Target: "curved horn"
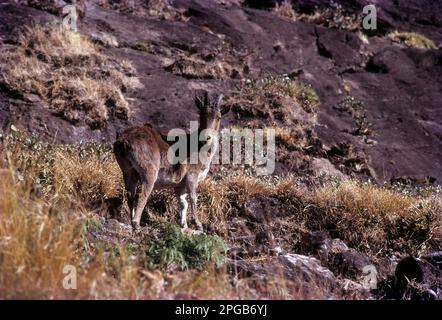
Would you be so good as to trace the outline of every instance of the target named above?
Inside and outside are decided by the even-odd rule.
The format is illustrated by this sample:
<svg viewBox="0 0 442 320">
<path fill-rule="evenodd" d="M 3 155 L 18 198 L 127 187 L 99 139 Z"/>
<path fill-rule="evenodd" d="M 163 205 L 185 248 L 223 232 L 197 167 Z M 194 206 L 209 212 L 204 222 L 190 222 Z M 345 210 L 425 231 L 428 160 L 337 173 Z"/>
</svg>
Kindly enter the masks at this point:
<svg viewBox="0 0 442 320">
<path fill-rule="evenodd" d="M 207 106 L 208 102 L 208 92 L 204 90 L 200 90 L 196 93 L 195 98 L 195 103 L 199 110 L 202 110 Z"/>
<path fill-rule="evenodd" d="M 220 106 L 222 101 L 224 97 L 224 95 L 222 94 L 220 94 L 217 101 L 217 107 L 219 107 Z"/>
</svg>

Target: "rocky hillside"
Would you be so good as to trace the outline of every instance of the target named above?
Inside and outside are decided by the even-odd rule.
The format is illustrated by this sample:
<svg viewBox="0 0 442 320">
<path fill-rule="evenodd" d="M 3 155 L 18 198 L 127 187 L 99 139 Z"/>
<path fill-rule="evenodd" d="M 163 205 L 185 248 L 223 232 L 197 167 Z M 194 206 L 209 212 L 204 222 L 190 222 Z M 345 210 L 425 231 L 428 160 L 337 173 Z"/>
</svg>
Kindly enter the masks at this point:
<svg viewBox="0 0 442 320">
<path fill-rule="evenodd" d="M 0 251 L 12 253 L 0 261 L 0 286 L 11 289 L 6 297 L 131 298 L 321 298 L 346 299 L 417 298 L 432 299 L 441 297 L 442 205 L 440 191 L 442 176 L 442 34 L 440 1 L 377 1 L 377 30 L 362 29 L 362 9 L 369 1 L 174 0 L 128 1 L 96 0 L 77 1 L 78 33 L 61 28 L 63 1 L 0 0 L 0 178 L 0 193 L 9 194 L 0 200 Z M 185 234 L 176 226 L 178 205 L 169 192 L 156 192 L 147 204 L 154 216 L 144 221 L 142 233 L 134 234 L 130 230 L 120 171 L 108 146 L 124 128 L 148 122 L 164 132 L 177 127 L 187 129 L 189 122 L 199 117 L 193 96 L 198 88 L 225 95 L 229 111 L 222 119 L 222 127 L 276 129 L 276 174 L 258 178 L 245 167 L 213 166 L 210 177 L 201 184 L 199 197 L 201 218 L 208 235 L 200 236 Z M 57 287 L 64 262 L 81 266 L 83 289 L 69 293 Z M 376 289 L 365 285 L 369 265 L 376 269 Z"/>
<path fill-rule="evenodd" d="M 312 86 L 320 100 L 314 120 L 307 123 L 305 145 L 294 153 L 301 161 L 295 165 L 286 153 L 279 158 L 281 172 L 331 170 L 332 166 L 346 174 L 370 176 L 379 182 L 395 180 L 425 183 L 436 183 L 442 179 L 441 114 L 441 52 L 438 48 L 442 38 L 439 13 L 441 4 L 437 1 L 408 1 L 400 4 L 394 1 L 383 1 L 378 4 L 378 30 L 367 32 L 361 29 L 359 21 L 364 1 L 346 1 L 336 8 L 319 1 L 294 1 L 294 17 L 286 16 L 273 8 L 278 1 L 218 1 L 174 0 L 170 6 L 157 4 L 146 5 L 107 1 L 86 1 L 87 13 L 78 23 L 80 31 L 98 44 L 99 51 L 117 61 L 130 61 L 133 69 L 124 71 L 137 78 L 142 85 L 124 95 L 123 112 L 108 111 L 109 116 L 101 122 L 79 120 L 77 115 L 65 115 L 54 100 L 48 102 L 31 89 L 25 94 L 16 94 L 3 83 L 1 93 L 1 126 L 5 132 L 13 124 L 19 128 L 59 142 L 73 142 L 81 140 L 113 141 L 117 132 L 129 125 L 149 122 L 163 130 L 187 126 L 188 121 L 198 117 L 193 102 L 193 91 L 198 88 L 206 88 L 235 97 L 248 78 L 254 81 L 285 75 Z M 44 1 L 2 1 L 0 38 L 3 53 L 16 46 L 24 24 L 31 25 L 36 22 L 59 21 L 55 4 L 43 6 Z M 257 126 L 272 125 L 298 129 L 300 114 L 293 119 L 273 119 L 272 123 L 264 123 L 269 117 L 264 113 L 262 119 L 242 108 L 233 108 L 223 125 L 245 124 Z M 394 36 L 394 32 L 413 32 L 431 41 L 433 47 L 415 48 L 420 45 L 399 36 Z M 51 81 L 51 75 L 44 75 L 40 81 L 44 85 Z"/>
</svg>

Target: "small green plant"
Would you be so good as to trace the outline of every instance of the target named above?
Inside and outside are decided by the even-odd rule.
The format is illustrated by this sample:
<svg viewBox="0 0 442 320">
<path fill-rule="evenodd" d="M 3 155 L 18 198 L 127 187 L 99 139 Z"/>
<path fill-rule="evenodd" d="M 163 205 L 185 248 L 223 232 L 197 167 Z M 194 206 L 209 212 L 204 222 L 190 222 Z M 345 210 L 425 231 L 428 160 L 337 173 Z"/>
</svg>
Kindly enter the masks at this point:
<svg viewBox="0 0 442 320">
<path fill-rule="evenodd" d="M 220 238 L 216 236 L 198 235 L 190 235 L 184 234 L 178 225 L 174 224 L 163 224 L 160 229 L 161 238 L 157 240 L 152 240 L 148 241 L 148 247 L 146 252 L 150 267 L 159 267 L 166 270 L 177 268 L 182 270 L 186 270 L 190 268 L 194 268 L 201 269 L 209 263 L 221 264 L 223 260 L 223 253 L 226 248 L 224 241 Z"/>
<path fill-rule="evenodd" d="M 354 120 L 356 126 L 353 130 L 348 133 L 355 135 L 372 135 L 371 123 L 367 120 L 367 116 L 365 110 L 364 104 L 359 100 L 352 96 L 348 95 L 342 99 L 334 108 L 342 112 L 348 113 Z"/>
<path fill-rule="evenodd" d="M 294 95 L 296 98 L 301 104 L 301 105 L 305 111 L 310 113 L 315 112 L 319 104 L 319 98 L 316 92 L 311 85 L 307 84 L 308 85 L 299 85 L 296 89 Z"/>
<path fill-rule="evenodd" d="M 85 225 L 86 230 L 88 230 L 92 228 L 98 229 L 102 227 L 102 225 L 100 221 L 98 219 L 94 218 L 90 218 L 86 220 Z"/>
</svg>

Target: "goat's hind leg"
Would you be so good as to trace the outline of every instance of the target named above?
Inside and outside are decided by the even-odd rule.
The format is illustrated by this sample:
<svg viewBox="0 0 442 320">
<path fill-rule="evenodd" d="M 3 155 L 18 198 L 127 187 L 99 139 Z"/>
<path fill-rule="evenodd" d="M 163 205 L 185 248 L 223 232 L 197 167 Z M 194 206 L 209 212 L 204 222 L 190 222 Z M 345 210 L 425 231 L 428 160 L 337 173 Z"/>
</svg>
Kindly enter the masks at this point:
<svg viewBox="0 0 442 320">
<path fill-rule="evenodd" d="M 127 170 L 128 173 L 124 175 L 124 179 L 127 199 L 129 210 L 131 221 L 131 223 L 134 219 L 135 215 L 135 209 L 137 201 L 138 193 L 137 195 L 137 190 L 140 180 L 138 173 L 134 170 Z"/>
<path fill-rule="evenodd" d="M 157 172 L 151 170 L 143 174 L 140 178 L 140 182 L 139 187 L 137 191 L 136 203 L 133 216 L 132 214 L 132 224 L 134 229 L 137 229 L 140 225 L 141 217 L 143 212 L 145 208 L 149 197 L 153 189 L 155 180 L 156 182 Z"/>
</svg>

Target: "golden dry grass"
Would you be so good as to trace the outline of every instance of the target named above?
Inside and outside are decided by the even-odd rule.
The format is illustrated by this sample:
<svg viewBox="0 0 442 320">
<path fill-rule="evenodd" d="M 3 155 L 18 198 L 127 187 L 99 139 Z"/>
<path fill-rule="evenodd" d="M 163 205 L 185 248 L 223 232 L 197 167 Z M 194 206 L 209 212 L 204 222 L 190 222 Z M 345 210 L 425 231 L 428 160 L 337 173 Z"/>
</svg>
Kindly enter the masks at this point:
<svg viewBox="0 0 442 320">
<path fill-rule="evenodd" d="M 414 32 L 403 32 L 395 31 L 387 35 L 387 38 L 397 43 L 399 43 L 409 47 L 421 49 L 437 49 L 437 46 L 434 41 L 421 34 Z"/>
<path fill-rule="evenodd" d="M 231 273 L 223 268 L 209 268 L 202 272 L 194 270 L 164 274 L 160 271 L 147 269 L 141 263 L 141 247 L 132 250 L 123 243 L 94 243 L 87 239 L 89 220 L 101 218 L 91 207 L 106 198 L 123 197 L 121 174 L 108 147 L 95 144 L 75 145 L 51 145 L 42 143 L 35 139 L 18 136 L 6 138 L 0 182 L 0 274 L 1 298 L 172 298 L 176 297 L 199 298 L 272 298 L 276 299 L 311 298 L 324 298 L 320 289 L 305 288 L 303 282 L 278 278 L 241 278 L 232 283 Z M 389 250 L 415 254 L 421 254 L 441 249 L 442 221 L 441 215 L 442 201 L 440 193 L 429 191 L 415 195 L 400 190 L 347 180 L 333 180 L 306 188 L 297 177 L 255 177 L 240 171 L 212 176 L 201 183 L 199 197 L 199 209 L 201 220 L 228 243 L 234 245 L 236 240 L 230 237 L 229 229 L 231 218 L 244 216 L 244 204 L 257 195 L 276 198 L 284 208 L 289 208 L 291 215 L 269 222 L 267 227 L 282 247 L 292 248 L 299 243 L 302 234 L 310 231 L 325 230 L 345 241 L 350 246 L 367 253 L 374 258 L 381 257 Z M 158 221 L 177 221 L 177 204 L 169 192 L 154 193 L 148 208 L 158 215 Z M 67 291 L 62 287 L 63 267 L 67 263 L 78 267 L 78 290 Z M 165 212 L 155 212 L 154 201 L 167 203 Z M 259 225 L 251 223 L 252 233 L 261 230 Z"/>
<path fill-rule="evenodd" d="M 218 230 L 222 232 L 226 221 L 235 216 L 241 215 L 244 203 L 254 196 L 263 195 L 276 198 L 287 205 L 294 211 L 289 227 L 296 231 L 298 227 L 313 231 L 318 230 L 329 230 L 334 236 L 342 239 L 351 246 L 376 257 L 386 253 L 388 249 L 417 254 L 423 254 L 432 250 L 440 250 L 440 245 L 442 222 L 442 196 L 438 193 L 425 196 L 411 196 L 397 191 L 367 183 L 361 183 L 349 180 L 328 183 L 311 190 L 300 187 L 293 176 L 271 181 L 239 174 L 227 176 L 215 181 L 208 179 L 202 183 L 200 196 L 205 204 L 200 204 L 203 221 L 212 221 L 218 226 Z M 207 207 L 206 200 L 217 205 Z"/>
<path fill-rule="evenodd" d="M 0 200 L 0 285 L 2 289 L 0 293 L 0 298 L 37 298 L 41 299 L 68 298 L 129 298 L 135 296 L 138 279 L 132 276 L 137 271 L 129 259 L 121 258 L 118 267 L 119 277 L 115 278 L 105 273 L 105 269 L 109 267 L 110 261 L 100 252 L 95 252 L 93 261 L 87 258 L 86 242 L 84 236 L 84 225 L 88 213 L 79 209 L 75 210 L 42 200 L 34 197 L 27 184 L 18 182 L 15 177 L 14 171 L 10 169 L 1 169 L 0 191 L 3 195 Z M 64 290 L 63 285 L 63 268 L 67 265 L 72 265 L 77 267 L 78 290 Z"/>
<path fill-rule="evenodd" d="M 19 36 L 18 45 L 15 49 L 6 53 L 0 58 L 1 82 L 10 90 L 19 95 L 34 94 L 39 96 L 50 110 L 55 113 L 75 124 L 84 122 L 93 128 L 103 126 L 110 117 L 119 117 L 126 118 L 129 113 L 129 105 L 124 95 L 129 90 L 140 86 L 133 69 L 128 62 L 119 62 L 105 55 L 85 36 L 79 33 L 69 31 L 60 26 L 55 25 L 47 26 L 37 25 L 33 27 L 26 27 L 23 33 Z"/>
<path fill-rule="evenodd" d="M 281 3 L 276 3 L 275 7 L 272 10 L 273 13 L 281 17 L 287 18 L 291 20 L 296 21 L 297 15 L 289 1 L 285 1 Z"/>
<path fill-rule="evenodd" d="M 82 157 L 77 154 L 67 154 L 62 151 L 56 151 L 53 170 L 54 176 L 54 181 L 57 181 L 59 191 L 62 187 L 63 192 L 76 196 L 80 201 L 87 202 L 96 202 L 108 198 L 118 197 L 122 195 L 122 175 L 120 169 L 115 161 L 104 161 L 98 156 Z"/>
<path fill-rule="evenodd" d="M 5 169 L 2 173 L 1 185 L 2 197 L 0 204 L 0 213 L 1 217 L 0 228 L 1 249 L 0 278 L 0 284 L 3 289 L 1 294 L 1 298 L 28 298 L 38 295 L 42 297 L 53 297 L 60 286 L 60 281 L 64 265 L 75 263 L 74 257 L 75 245 L 79 240 L 77 223 L 74 219 L 69 223 L 60 227 L 60 220 L 51 218 L 43 203 L 31 201 L 28 194 L 18 190 L 11 172 Z"/>
<path fill-rule="evenodd" d="M 101 6 L 122 12 L 129 13 L 137 16 L 146 17 L 150 17 L 165 20 L 181 20 L 185 21 L 185 18 L 180 11 L 173 7 L 168 0 L 152 0 L 148 1 L 128 0 L 117 1 L 103 0 L 96 0 L 97 4 Z"/>
<path fill-rule="evenodd" d="M 282 145 L 288 149 L 293 150 L 309 146 L 308 145 L 308 140 L 303 131 L 301 125 L 295 128 L 291 127 L 265 127 L 264 132 L 269 129 L 274 130 L 275 138 L 276 143 Z"/>
<path fill-rule="evenodd" d="M 315 205 L 323 209 L 325 213 L 315 215 L 318 220 L 313 224 L 324 225 L 331 224 L 342 238 L 352 246 L 375 255 L 385 252 L 389 249 L 416 254 L 423 254 L 430 250 L 440 249 L 440 241 L 435 241 L 441 226 L 441 218 L 442 198 L 440 194 L 432 195 L 423 197 L 411 196 L 395 191 L 369 184 L 363 184 L 352 181 L 346 181 L 337 185 L 329 185 L 315 191 L 308 199 Z"/>
<path fill-rule="evenodd" d="M 221 61 L 208 62 L 198 57 L 194 56 L 188 56 L 182 55 L 182 56 L 170 63 L 164 66 L 165 70 L 169 71 L 177 75 L 182 76 L 186 78 L 209 79 L 223 79 L 234 78 L 239 77 L 239 72 L 235 69 L 228 63 Z"/>
<path fill-rule="evenodd" d="M 313 14 L 297 13 L 289 1 L 285 1 L 280 4 L 276 4 L 272 11 L 275 14 L 281 17 L 287 18 L 293 21 L 299 21 L 322 25 L 326 27 L 331 28 L 353 31 L 362 30 L 362 14 L 351 12 L 347 10 L 341 5 L 335 2 L 330 2 L 329 6 L 316 9 Z"/>
<path fill-rule="evenodd" d="M 84 208 L 76 207 L 75 209 L 35 198 L 27 183 L 21 183 L 15 179 L 16 172 L 11 169 L 1 169 L 0 190 L 3 196 L 0 200 L 0 284 L 2 288 L 0 298 L 5 299 L 17 298 L 36 299 L 142 299 L 185 297 L 192 299 L 218 299 L 285 298 L 302 297 L 299 291 L 286 289 L 281 295 L 281 279 L 241 279 L 237 285 L 232 284 L 228 272 L 224 269 L 209 268 L 204 272 L 194 270 L 169 274 L 142 268 L 123 246 L 106 251 L 90 245 L 85 235 L 87 218 L 91 214 Z M 62 269 L 67 265 L 75 266 L 77 270 L 77 290 L 67 290 L 63 288 L 63 280 L 65 276 Z M 287 286 L 300 287 L 289 281 Z"/>
</svg>

